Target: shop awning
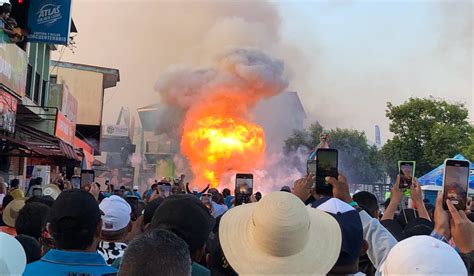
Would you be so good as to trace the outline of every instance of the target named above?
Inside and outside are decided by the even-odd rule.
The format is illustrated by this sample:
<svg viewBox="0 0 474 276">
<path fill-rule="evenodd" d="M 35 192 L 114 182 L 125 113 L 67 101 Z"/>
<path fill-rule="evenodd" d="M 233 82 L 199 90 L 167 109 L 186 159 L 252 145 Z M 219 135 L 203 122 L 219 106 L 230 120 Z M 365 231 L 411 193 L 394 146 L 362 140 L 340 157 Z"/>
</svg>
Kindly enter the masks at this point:
<svg viewBox="0 0 474 276">
<path fill-rule="evenodd" d="M 31 147 L 34 151 L 41 152 L 40 155 L 47 156 L 53 156 L 61 157 L 78 161 L 82 161 L 82 158 L 71 145 L 68 144 L 56 137 L 28 126 L 22 125 L 17 124 L 17 135 L 27 144 Z"/>
<path fill-rule="evenodd" d="M 29 156 L 42 156 L 47 154 L 47 152 L 40 148 L 38 148 L 22 140 L 7 136 L 1 135 L 0 136 L 0 145 L 1 147 L 5 147 L 7 148 L 3 151 L 10 153 L 12 151 L 17 150 L 19 151 L 18 155 Z"/>
</svg>

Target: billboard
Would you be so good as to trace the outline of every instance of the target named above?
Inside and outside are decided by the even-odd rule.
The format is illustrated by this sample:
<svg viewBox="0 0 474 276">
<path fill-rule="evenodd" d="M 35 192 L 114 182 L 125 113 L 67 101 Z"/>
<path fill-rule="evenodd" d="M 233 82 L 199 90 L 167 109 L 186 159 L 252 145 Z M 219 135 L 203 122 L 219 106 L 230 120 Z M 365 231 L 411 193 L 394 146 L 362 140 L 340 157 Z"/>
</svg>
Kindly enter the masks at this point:
<svg viewBox="0 0 474 276">
<path fill-rule="evenodd" d="M 5 91 L 0 89 L 0 129 L 8 133 L 14 133 L 15 129 L 15 120 L 16 116 L 17 102 L 16 98 L 11 95 Z"/>
<path fill-rule="evenodd" d="M 0 43 L 0 84 L 8 88 L 20 96 L 25 96 L 25 91 L 27 75 L 27 68 L 28 64 L 26 52 L 19 48 L 16 44 L 8 43 Z"/>
<path fill-rule="evenodd" d="M 72 0 L 37 0 L 33 1 L 30 1 L 28 20 L 28 25 L 29 29 L 28 40 L 31 42 L 41 42 L 53 44 L 60 44 L 67 45 L 69 39 L 69 35 L 71 20 L 71 10 Z"/>
<path fill-rule="evenodd" d="M 127 126 L 125 125 L 108 125 L 104 126 L 105 129 L 102 136 L 124 137 L 128 137 L 129 135 L 129 130 Z"/>
<path fill-rule="evenodd" d="M 57 111 L 56 120 L 55 136 L 59 138 L 65 142 L 71 145 L 74 145 L 75 131 L 75 124 L 59 111 Z"/>
</svg>

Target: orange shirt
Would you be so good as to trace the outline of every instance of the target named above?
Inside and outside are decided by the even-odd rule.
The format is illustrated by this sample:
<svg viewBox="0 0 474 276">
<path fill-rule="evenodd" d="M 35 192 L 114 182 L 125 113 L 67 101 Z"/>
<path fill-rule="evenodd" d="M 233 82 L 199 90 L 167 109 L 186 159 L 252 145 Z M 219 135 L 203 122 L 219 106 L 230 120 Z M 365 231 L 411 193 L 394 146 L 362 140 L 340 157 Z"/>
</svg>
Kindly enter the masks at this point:
<svg viewBox="0 0 474 276">
<path fill-rule="evenodd" d="M 8 234 L 12 236 L 16 236 L 17 235 L 16 230 L 15 228 L 7 226 L 0 226 L 0 232 L 2 232 Z"/>
</svg>

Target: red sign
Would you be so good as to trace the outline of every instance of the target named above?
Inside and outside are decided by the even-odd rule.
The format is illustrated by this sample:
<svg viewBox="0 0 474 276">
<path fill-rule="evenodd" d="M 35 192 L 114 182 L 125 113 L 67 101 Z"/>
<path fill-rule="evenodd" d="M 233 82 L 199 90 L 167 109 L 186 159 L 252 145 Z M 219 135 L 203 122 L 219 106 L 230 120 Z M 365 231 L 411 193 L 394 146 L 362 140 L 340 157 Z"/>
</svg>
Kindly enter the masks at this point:
<svg viewBox="0 0 474 276">
<path fill-rule="evenodd" d="M 0 89 L 0 130 L 4 130 L 6 132 L 10 133 L 14 133 L 15 127 L 15 122 L 17 106 L 17 99 L 7 92 Z"/>
<path fill-rule="evenodd" d="M 57 112 L 56 121 L 55 136 L 59 138 L 65 142 L 71 145 L 75 144 L 74 143 L 75 131 L 75 125 L 72 121 L 67 118 L 59 111 Z"/>
</svg>

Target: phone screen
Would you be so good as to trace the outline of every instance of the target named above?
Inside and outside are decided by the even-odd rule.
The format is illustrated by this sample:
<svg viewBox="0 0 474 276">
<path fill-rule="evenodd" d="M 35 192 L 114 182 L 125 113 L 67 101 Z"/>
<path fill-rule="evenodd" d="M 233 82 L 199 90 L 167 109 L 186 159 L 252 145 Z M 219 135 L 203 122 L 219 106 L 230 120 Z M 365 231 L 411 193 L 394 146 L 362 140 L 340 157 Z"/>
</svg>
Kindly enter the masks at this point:
<svg viewBox="0 0 474 276">
<path fill-rule="evenodd" d="M 167 197 L 170 195 L 170 191 L 171 187 L 168 185 L 161 185 L 162 190 L 163 188 L 164 196 Z"/>
<path fill-rule="evenodd" d="M 42 189 L 40 188 L 34 188 L 33 191 L 33 196 L 37 197 L 41 197 L 43 192 L 42 193 Z"/>
<path fill-rule="evenodd" d="M 329 192 L 332 193 L 332 187 L 326 182 L 325 178 L 328 176 L 338 178 L 338 151 L 335 149 L 321 149 L 323 148 L 317 150 L 316 157 L 316 191 L 319 193 L 325 193 Z"/>
<path fill-rule="evenodd" d="M 81 185 L 81 178 L 77 176 L 73 176 L 71 179 L 71 184 L 73 189 L 80 189 Z"/>
<path fill-rule="evenodd" d="M 415 171 L 415 162 L 413 161 L 399 161 L 399 165 L 400 185 L 399 189 L 405 189 L 410 187 L 411 186 Z"/>
<path fill-rule="evenodd" d="M 236 176 L 235 193 L 235 204 L 236 206 L 241 204 L 250 202 L 250 196 L 252 195 L 253 191 L 253 175 L 251 174 L 237 174 Z"/>
<path fill-rule="evenodd" d="M 447 210 L 446 200 L 450 200 L 453 205 L 459 210 L 465 210 L 467 202 L 467 194 L 469 179 L 470 164 L 469 161 L 463 160 L 446 160 L 445 163 L 444 179 L 443 184 L 443 207 Z"/>
<path fill-rule="evenodd" d="M 311 175 L 310 174 L 314 176 L 316 175 L 316 160 L 307 160 L 307 175 Z M 311 184 L 311 186 L 310 188 L 314 187 L 316 181 L 313 181 L 309 184 Z"/>
<path fill-rule="evenodd" d="M 95 175 L 93 170 L 81 170 L 81 187 L 85 185 L 91 185 L 94 183 Z"/>
</svg>

